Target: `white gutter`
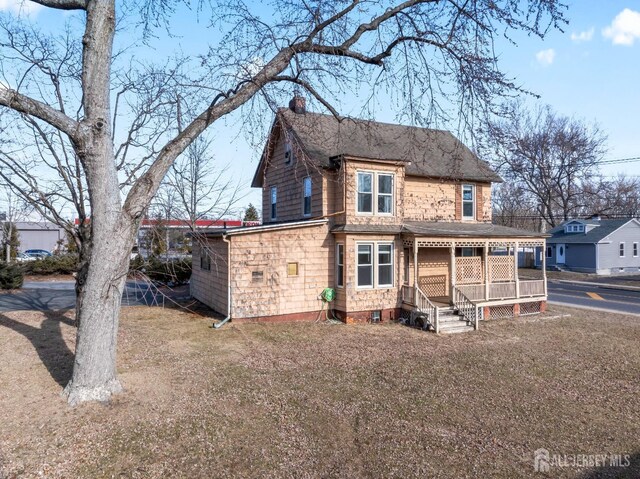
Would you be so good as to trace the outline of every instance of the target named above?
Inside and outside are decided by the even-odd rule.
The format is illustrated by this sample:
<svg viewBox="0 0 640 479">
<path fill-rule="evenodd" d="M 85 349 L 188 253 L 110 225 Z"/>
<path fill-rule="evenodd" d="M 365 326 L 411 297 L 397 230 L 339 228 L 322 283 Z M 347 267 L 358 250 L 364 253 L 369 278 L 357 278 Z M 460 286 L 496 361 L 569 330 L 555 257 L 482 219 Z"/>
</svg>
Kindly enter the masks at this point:
<svg viewBox="0 0 640 479">
<path fill-rule="evenodd" d="M 251 227 L 241 227 L 228 230 L 222 234 L 223 237 L 241 234 L 257 233 L 265 231 L 275 231 L 295 228 L 300 227 L 321 225 L 327 223 L 327 219 L 320 219 L 318 220 L 306 220 L 288 223 L 284 223 L 270 224 Z M 210 232 L 215 234 L 218 232 Z M 203 234 L 207 234 L 205 231 Z"/>
</svg>

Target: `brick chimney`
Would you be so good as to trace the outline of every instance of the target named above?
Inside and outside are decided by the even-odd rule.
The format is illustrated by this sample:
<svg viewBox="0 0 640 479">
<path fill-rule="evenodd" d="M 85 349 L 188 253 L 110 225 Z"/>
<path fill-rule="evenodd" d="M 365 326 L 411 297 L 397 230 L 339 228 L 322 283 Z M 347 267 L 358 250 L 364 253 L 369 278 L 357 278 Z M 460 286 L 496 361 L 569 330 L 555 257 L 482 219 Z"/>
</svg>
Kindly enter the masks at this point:
<svg viewBox="0 0 640 479">
<path fill-rule="evenodd" d="M 305 98 L 301 96 L 296 92 L 291 100 L 290 99 L 289 106 L 290 110 L 297 114 L 304 114 L 306 111 L 306 102 Z"/>
</svg>

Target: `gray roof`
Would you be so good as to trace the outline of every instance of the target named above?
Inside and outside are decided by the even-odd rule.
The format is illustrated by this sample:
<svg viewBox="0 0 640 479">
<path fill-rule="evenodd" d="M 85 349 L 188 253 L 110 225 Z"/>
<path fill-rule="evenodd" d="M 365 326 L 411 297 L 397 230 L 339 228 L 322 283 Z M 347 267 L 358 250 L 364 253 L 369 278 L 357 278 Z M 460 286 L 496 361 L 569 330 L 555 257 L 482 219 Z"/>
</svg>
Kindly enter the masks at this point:
<svg viewBox="0 0 640 479">
<path fill-rule="evenodd" d="M 547 243 L 586 243 L 590 244 L 597 243 L 627 223 L 632 220 L 628 218 L 624 219 L 611 219 L 591 220 L 569 220 L 554 228 L 547 232 L 553 236 L 547 239 Z M 585 233 L 564 233 L 564 226 L 574 221 L 588 225 L 596 225 L 596 227 Z"/>
<path fill-rule="evenodd" d="M 406 175 L 484 182 L 501 182 L 502 180 L 487 163 L 481 160 L 467 147 L 448 131 L 392 124 L 358 119 L 344 118 L 339 122 L 334 116 L 309 112 L 298 114 L 289 109 L 282 108 L 278 111 L 277 118 L 282 120 L 294 133 L 301 146 L 314 164 L 321 167 L 333 167 L 332 158 L 343 156 L 386 161 L 396 161 L 407 162 Z M 261 170 L 260 166 L 254 180 L 254 187 L 258 185 Z"/>
<path fill-rule="evenodd" d="M 362 233 L 386 233 L 390 234 L 407 233 L 422 236 L 449 237 L 486 237 L 490 238 L 503 237 L 527 237 L 540 238 L 546 236 L 544 233 L 539 233 L 486 223 L 444 222 L 430 222 L 408 221 L 401 225 L 340 225 L 333 228 L 331 232 Z"/>
</svg>

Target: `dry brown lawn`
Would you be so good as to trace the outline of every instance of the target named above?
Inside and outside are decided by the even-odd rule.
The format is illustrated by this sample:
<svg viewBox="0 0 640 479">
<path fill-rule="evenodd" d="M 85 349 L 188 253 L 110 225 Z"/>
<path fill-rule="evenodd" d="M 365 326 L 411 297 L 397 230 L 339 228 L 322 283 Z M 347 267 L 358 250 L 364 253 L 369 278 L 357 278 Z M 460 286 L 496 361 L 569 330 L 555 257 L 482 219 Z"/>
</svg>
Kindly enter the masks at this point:
<svg viewBox="0 0 640 479">
<path fill-rule="evenodd" d="M 0 316 L 0 477 L 153 477 L 218 478 L 227 477 L 585 477 L 640 477 L 640 322 L 638 318 L 557 308 L 542 316 L 482 323 L 480 332 L 442 337 L 397 325 L 252 324 L 229 325 L 215 332 L 207 319 L 173 310 L 138 307 L 124 310 L 119 342 L 119 372 L 126 391 L 108 404 L 90 404 L 71 410 L 59 394 L 71 371 L 74 330 L 64 314 L 8 313 Z M 549 475 L 533 473 L 533 450 L 544 447 L 554 454 L 631 454 L 632 465 L 623 469 L 553 469 Z"/>
</svg>

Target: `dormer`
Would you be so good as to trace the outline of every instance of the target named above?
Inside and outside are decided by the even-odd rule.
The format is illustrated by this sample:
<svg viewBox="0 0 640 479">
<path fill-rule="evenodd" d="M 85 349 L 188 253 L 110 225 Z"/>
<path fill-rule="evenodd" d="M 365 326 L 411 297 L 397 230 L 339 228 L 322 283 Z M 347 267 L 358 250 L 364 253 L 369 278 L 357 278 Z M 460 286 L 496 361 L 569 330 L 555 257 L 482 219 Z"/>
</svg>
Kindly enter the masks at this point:
<svg viewBox="0 0 640 479">
<path fill-rule="evenodd" d="M 585 233 L 585 224 L 579 221 L 569 221 L 564 227 L 564 232 L 568 234 L 575 233 Z"/>
</svg>

